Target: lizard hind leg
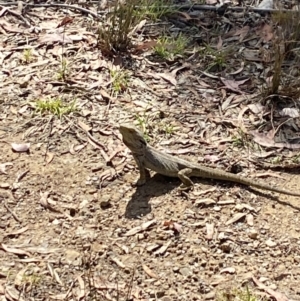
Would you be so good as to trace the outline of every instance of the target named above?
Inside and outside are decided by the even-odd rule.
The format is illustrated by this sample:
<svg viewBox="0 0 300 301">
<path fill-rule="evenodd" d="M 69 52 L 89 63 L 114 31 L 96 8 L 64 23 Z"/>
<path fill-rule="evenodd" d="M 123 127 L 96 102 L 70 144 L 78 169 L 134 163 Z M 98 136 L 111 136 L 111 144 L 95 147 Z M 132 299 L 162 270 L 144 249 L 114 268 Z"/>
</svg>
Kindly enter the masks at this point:
<svg viewBox="0 0 300 301">
<path fill-rule="evenodd" d="M 178 177 L 182 182 L 182 183 L 179 188 L 179 190 L 188 190 L 193 188 L 194 184 L 189 177 L 189 176 L 192 172 L 192 169 L 188 168 L 184 168 L 178 172 Z"/>
</svg>

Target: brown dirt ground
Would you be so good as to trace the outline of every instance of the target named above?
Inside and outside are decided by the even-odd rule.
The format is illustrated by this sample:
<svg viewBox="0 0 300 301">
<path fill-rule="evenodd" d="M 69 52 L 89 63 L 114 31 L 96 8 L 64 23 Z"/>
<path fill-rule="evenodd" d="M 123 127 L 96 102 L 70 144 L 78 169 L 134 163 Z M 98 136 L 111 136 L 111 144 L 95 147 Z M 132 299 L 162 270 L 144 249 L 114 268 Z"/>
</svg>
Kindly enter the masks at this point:
<svg viewBox="0 0 300 301">
<path fill-rule="evenodd" d="M 300 300 L 300 253 L 299 198 L 254 190 L 237 185 L 208 180 L 195 180 L 195 189 L 187 194 L 178 192 L 179 180 L 154 175 L 145 186 L 136 188 L 131 185 L 138 175 L 132 156 L 121 141 L 117 126 L 120 122 L 137 122 L 137 115 L 145 117 L 151 144 L 191 160 L 224 169 L 229 169 L 238 161 L 244 175 L 255 177 L 259 172 L 248 160 L 248 149 L 215 143 L 213 134 L 206 139 L 210 143 L 203 144 L 204 137 L 198 134 L 203 130 L 219 135 L 218 141 L 232 136 L 233 131 L 225 124 L 211 122 L 220 115 L 216 106 L 207 107 L 206 98 L 194 98 L 195 92 L 184 89 L 184 82 L 176 89 L 161 79 L 155 81 L 156 89 L 161 88 L 162 98 L 157 98 L 132 84 L 132 99 L 122 96 L 109 103 L 102 99 L 86 99 L 83 94 L 64 93 L 53 79 L 53 69 L 18 64 L 18 60 L 23 50 L 11 50 L 15 44 L 6 37 L 1 37 L 5 51 L 11 51 L 9 64 L 16 63 L 7 76 L 1 99 L 0 164 L 12 163 L 6 167 L 6 173 L 0 173 L 0 293 L 4 300 L 98 300 L 115 297 L 118 291 L 123 301 L 128 292 L 128 300 L 216 300 L 219 292 L 229 292 L 231 288 L 253 287 L 253 276 L 269 287 L 295 300 Z M 76 98 L 79 111 L 59 119 L 49 114 L 35 113 L 31 103 L 46 92 L 51 96 L 66 95 L 72 100 Z M 263 177 L 259 180 L 287 189 L 300 190 L 300 176 L 288 173 L 272 172 L 275 177 Z M 77 126 L 79 121 L 89 125 L 92 134 L 103 146 L 92 144 L 83 130 Z M 23 153 L 12 152 L 11 144 L 30 142 L 30 152 Z M 127 236 L 127 231 L 151 221 L 153 222 L 146 230 Z M 214 155 L 227 158 L 209 164 L 202 158 Z M 175 129 L 172 135 L 165 134 L 160 129 L 171 123 Z M 19 84 L 26 74 L 31 72 L 30 83 L 25 88 Z M 84 20 L 73 25 L 75 30 L 83 27 Z M 45 46 L 36 50 L 38 54 L 47 50 Z M 207 234 L 212 226 L 214 230 L 211 237 Z M 231 115 L 237 119 L 238 110 Z M 182 156 L 179 151 L 188 147 Z M 132 79 L 141 77 L 132 73 Z M 96 50 L 89 49 L 87 56 Z M 166 67 L 158 66 L 156 72 Z M 106 161 L 104 155 L 113 157 Z M 7 17 L 6 22 L 14 20 Z"/>
</svg>

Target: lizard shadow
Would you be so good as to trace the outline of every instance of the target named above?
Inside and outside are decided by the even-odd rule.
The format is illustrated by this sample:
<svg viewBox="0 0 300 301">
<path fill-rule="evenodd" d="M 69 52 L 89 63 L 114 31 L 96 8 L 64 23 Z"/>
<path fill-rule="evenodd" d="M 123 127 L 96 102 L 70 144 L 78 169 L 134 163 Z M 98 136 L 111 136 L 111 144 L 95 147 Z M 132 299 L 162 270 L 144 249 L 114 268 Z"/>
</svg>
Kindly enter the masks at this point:
<svg viewBox="0 0 300 301">
<path fill-rule="evenodd" d="M 291 207 L 292 208 L 298 211 L 300 211 L 300 206 L 295 205 L 289 202 L 290 201 L 281 200 L 276 196 L 271 195 L 269 192 L 265 192 L 257 190 L 254 188 L 250 187 L 246 187 L 249 191 L 255 193 L 255 194 L 265 198 L 270 199 L 282 205 Z M 287 197 L 289 197 L 288 194 Z M 292 197 L 294 196 L 289 196 Z"/>
<path fill-rule="evenodd" d="M 179 179 L 175 178 L 166 177 L 156 173 L 144 184 L 146 185 L 136 187 L 136 191 L 132 196 L 126 207 L 125 217 L 131 219 L 137 219 L 150 213 L 151 213 L 152 209 L 151 205 L 149 202 L 150 199 L 154 197 L 158 197 L 162 195 L 167 194 L 174 189 L 177 189 L 181 183 Z M 290 201 L 281 200 L 276 196 L 272 195 L 268 192 L 261 191 L 251 187 L 240 185 L 246 189 L 255 194 L 260 196 L 271 200 L 283 205 L 288 206 L 300 212 L 300 206 L 295 205 L 289 202 Z M 197 179 L 193 178 L 195 184 L 200 182 L 208 184 L 213 185 L 212 180 L 202 179 Z"/>
<path fill-rule="evenodd" d="M 131 198 L 126 207 L 125 213 L 125 217 L 131 219 L 137 219 L 148 214 L 152 212 L 152 207 L 149 202 L 151 198 L 160 196 L 168 193 L 180 185 L 179 179 L 166 177 L 156 173 L 142 186 L 137 186 L 135 191 Z"/>
<path fill-rule="evenodd" d="M 194 183 L 200 183 L 198 182 L 205 183 L 211 185 L 216 185 L 216 183 L 222 184 L 224 188 L 225 187 L 228 187 L 236 185 L 242 187 L 242 189 L 248 190 L 249 192 L 254 193 L 254 194 L 264 198 L 269 199 L 275 202 L 285 206 L 288 206 L 295 210 L 300 211 L 300 206 L 295 205 L 288 201 L 283 200 L 279 199 L 279 197 L 270 193 L 270 191 L 262 191 L 250 186 L 244 185 L 242 184 L 219 181 L 211 179 L 212 180 L 204 179 L 196 179 L 196 181 L 193 177 Z M 294 196 L 284 195 L 287 197 L 292 197 Z M 278 194 L 281 195 L 283 194 Z"/>
</svg>

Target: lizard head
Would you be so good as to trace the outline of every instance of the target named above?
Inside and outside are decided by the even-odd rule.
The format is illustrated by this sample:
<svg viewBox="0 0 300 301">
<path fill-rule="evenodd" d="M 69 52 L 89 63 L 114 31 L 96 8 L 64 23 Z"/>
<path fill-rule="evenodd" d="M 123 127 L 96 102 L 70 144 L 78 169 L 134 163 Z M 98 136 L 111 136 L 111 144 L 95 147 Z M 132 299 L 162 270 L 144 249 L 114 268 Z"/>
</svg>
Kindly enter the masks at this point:
<svg viewBox="0 0 300 301">
<path fill-rule="evenodd" d="M 122 135 L 124 144 L 134 153 L 137 153 L 142 151 L 147 144 L 147 143 L 143 136 L 142 132 L 133 126 L 128 124 L 123 124 L 119 126 L 119 130 Z"/>
</svg>

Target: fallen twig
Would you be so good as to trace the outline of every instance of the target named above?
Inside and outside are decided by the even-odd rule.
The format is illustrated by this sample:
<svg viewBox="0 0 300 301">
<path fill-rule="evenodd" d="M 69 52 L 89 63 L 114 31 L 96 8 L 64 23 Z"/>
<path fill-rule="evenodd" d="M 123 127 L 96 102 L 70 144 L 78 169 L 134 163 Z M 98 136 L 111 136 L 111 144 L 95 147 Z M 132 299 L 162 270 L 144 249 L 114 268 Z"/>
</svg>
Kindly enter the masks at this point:
<svg viewBox="0 0 300 301">
<path fill-rule="evenodd" d="M 98 19 L 100 18 L 97 13 L 93 12 L 92 11 L 79 6 L 73 5 L 64 4 L 56 3 L 52 3 L 48 4 L 44 3 L 38 4 L 26 3 L 22 2 L 25 8 L 28 7 L 59 7 L 71 9 L 79 11 L 84 13 L 89 14 Z M 0 5 L 3 6 L 11 6 L 18 5 L 18 2 L 8 2 L 4 3 L 0 2 Z"/>
<path fill-rule="evenodd" d="M 6 203 L 4 201 L 4 206 L 7 210 L 8 211 L 10 212 L 13 217 L 17 222 L 21 223 L 21 221 L 12 210 L 8 207 Z"/>
</svg>

